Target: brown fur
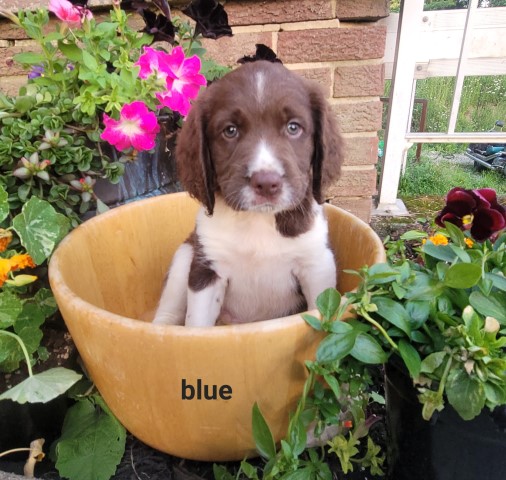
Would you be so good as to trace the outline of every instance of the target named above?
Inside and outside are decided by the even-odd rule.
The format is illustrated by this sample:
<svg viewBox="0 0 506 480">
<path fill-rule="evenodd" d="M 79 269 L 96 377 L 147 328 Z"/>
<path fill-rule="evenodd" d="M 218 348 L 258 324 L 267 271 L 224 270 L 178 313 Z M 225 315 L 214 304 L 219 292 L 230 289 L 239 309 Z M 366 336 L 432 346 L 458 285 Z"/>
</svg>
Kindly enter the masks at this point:
<svg viewBox="0 0 506 480">
<path fill-rule="evenodd" d="M 334 117 L 319 86 L 290 71 L 281 65 L 259 61 L 242 66 L 206 88 L 193 106 L 178 137 L 176 156 L 178 172 L 181 183 L 191 195 L 205 205 L 209 214 L 213 214 L 215 194 L 220 194 L 232 208 L 241 209 L 235 202 L 234 192 L 245 182 L 245 170 L 251 150 L 261 137 L 276 147 L 276 154 L 283 162 L 288 182 L 297 195 L 298 204 L 293 204 L 293 209 L 298 209 L 312 195 L 321 204 L 325 199 L 323 191 L 339 177 L 341 164 L 341 141 Z M 294 116 L 300 118 L 305 132 L 300 138 L 295 139 L 280 135 L 279 126 Z M 241 126 L 241 137 L 233 141 L 223 137 L 223 129 L 230 121 Z M 259 71 L 265 78 L 265 91 L 261 102 L 256 96 L 255 75 Z"/>
</svg>

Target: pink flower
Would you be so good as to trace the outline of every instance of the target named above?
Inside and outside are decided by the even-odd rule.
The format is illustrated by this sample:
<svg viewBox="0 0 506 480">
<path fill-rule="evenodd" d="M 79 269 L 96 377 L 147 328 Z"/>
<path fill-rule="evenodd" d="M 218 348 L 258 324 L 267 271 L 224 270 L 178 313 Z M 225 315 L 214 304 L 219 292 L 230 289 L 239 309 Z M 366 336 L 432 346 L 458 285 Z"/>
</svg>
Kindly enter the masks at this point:
<svg viewBox="0 0 506 480">
<path fill-rule="evenodd" d="M 55 14 L 58 18 L 66 23 L 71 27 L 80 27 L 84 18 L 90 19 L 92 15 L 89 10 L 79 6 L 75 6 L 67 0 L 50 0 L 48 9 Z"/>
<path fill-rule="evenodd" d="M 188 114 L 190 107 L 190 99 L 196 98 L 201 86 L 206 85 L 206 80 L 204 76 L 199 73 L 201 67 L 201 63 L 199 57 L 195 55 L 187 59 L 181 46 L 177 46 L 169 53 L 159 51 L 146 47 L 137 64 L 141 67 L 139 74 L 140 78 L 146 78 L 152 74 L 156 74 L 158 78 L 165 79 L 167 91 L 159 92 L 156 95 L 162 106 L 167 106 L 172 110 L 181 113 L 184 117 Z"/>
<path fill-rule="evenodd" d="M 118 149 L 118 150 L 123 151 L 132 147 L 138 151 L 154 149 L 156 136 L 160 129 L 156 116 L 153 112 L 149 111 L 146 105 L 140 101 L 135 101 L 131 103 L 123 105 L 120 114 L 120 120 L 115 120 L 104 113 L 103 120 L 106 127 L 100 137 Z"/>
</svg>

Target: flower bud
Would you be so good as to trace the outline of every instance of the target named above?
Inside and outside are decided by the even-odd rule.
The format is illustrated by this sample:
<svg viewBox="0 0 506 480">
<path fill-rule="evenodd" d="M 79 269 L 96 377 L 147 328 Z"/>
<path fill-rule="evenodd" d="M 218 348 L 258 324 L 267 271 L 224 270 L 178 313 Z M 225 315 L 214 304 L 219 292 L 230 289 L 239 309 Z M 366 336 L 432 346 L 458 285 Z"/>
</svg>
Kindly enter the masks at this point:
<svg viewBox="0 0 506 480">
<path fill-rule="evenodd" d="M 494 333 L 498 332 L 500 328 L 500 324 L 496 318 L 488 316 L 485 319 L 485 326 L 484 328 L 485 332 L 490 333 Z"/>
</svg>

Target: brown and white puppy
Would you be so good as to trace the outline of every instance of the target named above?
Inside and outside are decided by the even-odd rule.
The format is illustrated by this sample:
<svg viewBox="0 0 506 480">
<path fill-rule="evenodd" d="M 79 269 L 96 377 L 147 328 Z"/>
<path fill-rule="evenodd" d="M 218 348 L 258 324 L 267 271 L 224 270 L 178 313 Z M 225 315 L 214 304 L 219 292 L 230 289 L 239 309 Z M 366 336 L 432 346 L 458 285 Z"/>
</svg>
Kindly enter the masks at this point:
<svg viewBox="0 0 506 480">
<path fill-rule="evenodd" d="M 153 323 L 204 327 L 222 323 L 242 323 L 281 317 L 314 308 L 317 295 L 325 289 L 336 285 L 336 268 L 328 237 L 328 228 L 322 205 L 322 189 L 339 176 L 341 162 L 340 137 L 328 105 L 318 85 L 308 81 L 279 64 L 260 61 L 243 65 L 211 85 L 202 93 L 193 107 L 178 137 L 176 156 L 180 180 L 189 193 L 203 204 L 197 218 L 194 232 L 175 254 Z"/>
</svg>

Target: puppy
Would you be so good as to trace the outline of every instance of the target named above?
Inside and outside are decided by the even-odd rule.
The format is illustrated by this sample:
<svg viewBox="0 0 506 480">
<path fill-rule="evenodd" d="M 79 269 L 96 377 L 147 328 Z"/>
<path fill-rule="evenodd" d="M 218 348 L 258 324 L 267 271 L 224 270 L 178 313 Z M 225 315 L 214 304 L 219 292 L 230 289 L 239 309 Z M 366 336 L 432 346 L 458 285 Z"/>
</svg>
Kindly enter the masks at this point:
<svg viewBox="0 0 506 480">
<path fill-rule="evenodd" d="M 243 323 L 281 317 L 314 308 L 316 298 L 325 288 L 336 286 L 336 267 L 328 236 L 328 228 L 322 205 L 324 198 L 321 190 L 340 175 L 341 142 L 335 122 L 319 86 L 306 80 L 277 63 L 258 61 L 243 65 L 204 90 L 192 108 L 178 137 L 176 159 L 180 180 L 189 193 L 203 204 L 197 216 L 195 230 L 175 253 L 154 319 L 154 323 L 203 327 L 223 323 Z"/>
</svg>

